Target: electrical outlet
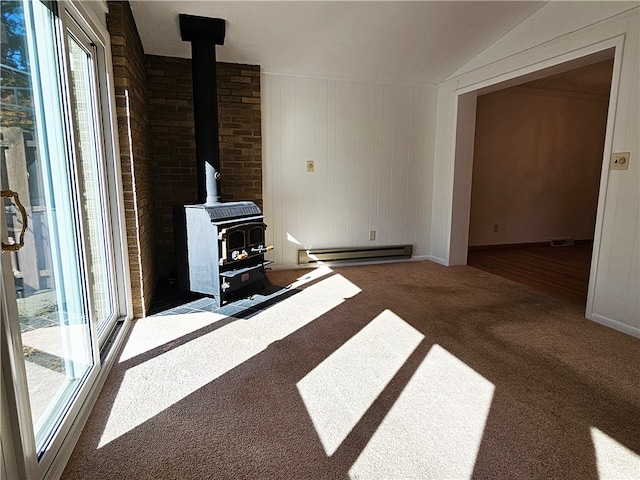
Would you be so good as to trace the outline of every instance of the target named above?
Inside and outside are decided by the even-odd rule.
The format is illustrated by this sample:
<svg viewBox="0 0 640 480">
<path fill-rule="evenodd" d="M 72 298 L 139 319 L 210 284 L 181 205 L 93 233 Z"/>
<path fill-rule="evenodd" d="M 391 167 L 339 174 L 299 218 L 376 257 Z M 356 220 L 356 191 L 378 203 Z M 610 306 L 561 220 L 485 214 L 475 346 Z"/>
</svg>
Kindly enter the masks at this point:
<svg viewBox="0 0 640 480">
<path fill-rule="evenodd" d="M 499 229 L 499 225 L 498 224 L 494 224 L 493 227 L 493 231 L 494 233 L 498 233 Z"/>
<path fill-rule="evenodd" d="M 314 171 L 314 161 L 312 160 L 307 160 L 306 163 L 306 171 L 310 173 L 313 173 Z"/>
<path fill-rule="evenodd" d="M 377 231 L 373 230 L 369 232 L 369 237 L 370 241 L 375 241 L 376 237 L 376 232 Z"/>
<path fill-rule="evenodd" d="M 612 170 L 627 170 L 629 162 L 630 152 L 621 152 L 617 153 L 611 153 L 610 168 Z"/>
</svg>

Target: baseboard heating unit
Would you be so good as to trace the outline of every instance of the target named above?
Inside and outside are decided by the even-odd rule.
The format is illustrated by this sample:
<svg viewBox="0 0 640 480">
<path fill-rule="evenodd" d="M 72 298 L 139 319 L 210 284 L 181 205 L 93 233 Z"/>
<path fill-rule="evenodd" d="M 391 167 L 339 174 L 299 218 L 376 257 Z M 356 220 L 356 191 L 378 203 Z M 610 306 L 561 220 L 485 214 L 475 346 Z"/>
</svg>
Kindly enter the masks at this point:
<svg viewBox="0 0 640 480">
<path fill-rule="evenodd" d="M 320 249 L 298 250 L 298 265 L 317 264 L 319 263 L 326 264 L 367 261 L 400 259 L 412 257 L 413 245 L 395 245 L 391 246 L 365 247 L 330 248 L 326 249 Z"/>
</svg>

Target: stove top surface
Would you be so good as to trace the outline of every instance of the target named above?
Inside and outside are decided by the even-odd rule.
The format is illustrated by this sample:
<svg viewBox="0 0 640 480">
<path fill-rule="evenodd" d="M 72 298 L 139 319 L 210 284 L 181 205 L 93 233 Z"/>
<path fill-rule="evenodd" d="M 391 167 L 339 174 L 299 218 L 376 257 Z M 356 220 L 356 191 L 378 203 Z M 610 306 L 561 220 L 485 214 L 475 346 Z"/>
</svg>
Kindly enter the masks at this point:
<svg viewBox="0 0 640 480">
<path fill-rule="evenodd" d="M 238 201 L 236 202 L 223 202 L 210 205 L 203 204 L 189 205 L 192 208 L 202 208 L 207 212 L 212 221 L 225 220 L 246 217 L 262 216 L 261 210 L 254 202 L 248 201 Z"/>
</svg>

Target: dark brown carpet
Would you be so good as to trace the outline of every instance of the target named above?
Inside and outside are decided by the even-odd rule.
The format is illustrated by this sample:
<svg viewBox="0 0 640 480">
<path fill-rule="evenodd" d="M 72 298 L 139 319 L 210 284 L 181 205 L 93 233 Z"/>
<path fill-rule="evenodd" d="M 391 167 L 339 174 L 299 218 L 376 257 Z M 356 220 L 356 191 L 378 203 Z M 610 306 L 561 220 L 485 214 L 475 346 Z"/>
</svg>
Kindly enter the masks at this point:
<svg viewBox="0 0 640 480">
<path fill-rule="evenodd" d="M 110 374 L 62 479 L 354 479 L 386 478 L 569 479 L 631 478 L 640 471 L 640 341 L 584 319 L 582 307 L 466 266 L 446 268 L 429 262 L 335 268 L 321 278 L 303 280 L 289 290 L 289 297 L 261 311 L 227 317 L 199 312 L 150 317 L 136 322 L 122 356 Z M 301 271 L 282 271 L 269 273 L 273 284 L 286 286 L 305 274 Z"/>
</svg>

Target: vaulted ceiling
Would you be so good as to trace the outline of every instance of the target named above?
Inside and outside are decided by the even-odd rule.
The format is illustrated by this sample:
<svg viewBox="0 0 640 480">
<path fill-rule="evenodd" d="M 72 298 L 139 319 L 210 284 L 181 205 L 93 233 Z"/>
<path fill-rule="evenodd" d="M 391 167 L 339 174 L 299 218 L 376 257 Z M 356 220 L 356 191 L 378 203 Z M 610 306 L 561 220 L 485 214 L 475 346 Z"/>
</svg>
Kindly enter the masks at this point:
<svg viewBox="0 0 640 480">
<path fill-rule="evenodd" d="M 437 84 L 447 77 L 547 3 L 530 1 L 377 1 L 371 2 L 357 1 L 145 1 L 133 0 L 131 6 L 146 54 L 190 58 L 190 44 L 181 40 L 178 19 L 180 13 L 225 19 L 227 28 L 225 44 L 216 49 L 218 61 L 260 65 L 264 72 L 407 84 Z"/>
</svg>

